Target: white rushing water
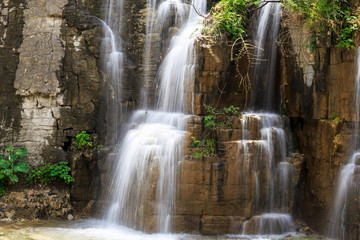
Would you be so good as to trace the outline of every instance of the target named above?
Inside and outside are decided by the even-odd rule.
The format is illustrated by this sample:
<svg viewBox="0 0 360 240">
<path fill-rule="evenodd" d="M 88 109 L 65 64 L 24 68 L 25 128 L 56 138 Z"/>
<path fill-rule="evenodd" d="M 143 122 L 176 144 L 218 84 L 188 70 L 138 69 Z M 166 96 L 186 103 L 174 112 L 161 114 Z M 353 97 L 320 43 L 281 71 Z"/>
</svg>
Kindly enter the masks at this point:
<svg viewBox="0 0 360 240">
<path fill-rule="evenodd" d="M 278 51 L 276 41 L 278 37 L 280 28 L 280 15 L 281 5 L 277 3 L 269 3 L 262 7 L 254 27 L 253 39 L 255 48 L 256 63 L 254 64 L 253 79 L 253 92 L 251 98 L 250 106 L 256 109 L 260 109 L 263 111 L 274 111 L 274 97 L 274 93 L 280 92 L 280 89 L 276 89 L 276 68 Z M 259 97 L 260 95 L 264 96 Z"/>
<path fill-rule="evenodd" d="M 19 240 L 89 240 L 228 240 L 253 239 L 262 240 L 279 239 L 285 237 L 285 235 L 269 236 L 251 236 L 253 237 L 236 235 L 222 236 L 204 236 L 185 234 L 148 234 L 125 227 L 124 226 L 104 224 L 104 222 L 97 220 L 85 220 L 87 221 L 55 222 L 37 222 L 39 221 L 29 223 L 20 221 L 13 223 L 7 222 L 0 225 L 0 239 Z"/>
<path fill-rule="evenodd" d="M 120 133 L 120 129 L 121 117 L 123 113 L 121 102 L 122 90 L 121 92 L 123 81 L 124 63 L 125 55 L 122 49 L 122 40 L 120 36 L 122 29 L 122 23 L 121 18 L 123 10 L 123 0 L 106 0 L 104 3 L 105 14 L 104 12 L 105 20 L 100 20 L 104 26 L 105 36 L 102 43 L 102 56 L 107 80 L 105 89 L 107 112 L 106 110 L 107 131 L 110 136 L 111 134 L 111 143 L 115 143 L 114 142 Z"/>
<path fill-rule="evenodd" d="M 360 157 L 359 134 L 360 108 L 360 48 L 357 49 L 356 62 L 357 71 L 355 79 L 355 109 L 356 117 L 354 125 L 354 148 L 355 150 L 348 163 L 342 167 L 339 176 L 331 214 L 328 236 L 332 238 L 345 240 L 351 236 L 351 231 L 347 225 L 351 223 L 348 220 L 352 218 L 348 215 L 355 215 L 353 207 L 351 204 L 352 200 L 360 199 L 360 183 L 359 179 L 360 169 Z"/>
<path fill-rule="evenodd" d="M 173 213 L 176 187 L 177 171 L 177 165 L 182 153 L 186 122 L 188 115 L 184 114 L 185 85 L 191 88 L 193 83 L 196 55 L 194 44 L 196 36 L 199 32 L 199 19 L 190 6 L 181 1 L 167 0 L 162 2 L 159 7 L 154 0 L 148 1 L 147 34 L 151 34 L 153 23 L 156 19 L 161 19 L 165 16 L 170 16 L 170 12 L 176 10 L 175 23 L 183 22 L 177 34 L 172 39 L 164 60 L 161 64 L 158 73 L 159 88 L 157 106 L 154 110 L 139 110 L 135 112 L 129 121 L 129 128 L 122 140 L 117 160 L 117 165 L 113 175 L 113 179 L 110 187 L 111 191 L 109 198 L 110 205 L 106 214 L 105 219 L 110 223 L 119 223 L 140 230 L 150 230 L 146 223 L 153 222 L 155 226 L 154 230 L 161 233 L 169 233 L 171 229 L 171 217 Z M 206 0 L 192 0 L 193 5 L 198 7 L 198 11 L 205 13 Z M 187 21 L 183 21 L 185 14 L 180 12 L 185 9 L 189 10 Z M 151 48 L 151 43 L 146 43 L 147 48 Z M 160 11 L 161 17 L 155 16 Z M 151 38 L 146 37 L 147 42 Z"/>
<path fill-rule="evenodd" d="M 265 212 L 267 214 L 256 215 L 244 223 L 243 228 L 243 234 L 280 234 L 294 230 L 292 226 L 292 218 L 288 213 L 291 207 L 291 201 L 293 194 L 293 186 L 292 179 L 293 167 L 287 160 L 287 143 L 288 138 L 284 129 L 284 119 L 279 115 L 275 114 L 253 113 L 244 113 L 242 116 L 242 138 L 239 142 L 239 147 L 241 154 L 241 168 L 240 172 L 242 181 L 246 181 L 251 175 L 254 183 L 247 183 L 251 186 L 255 186 L 255 201 L 253 204 L 254 214 Z"/>
</svg>

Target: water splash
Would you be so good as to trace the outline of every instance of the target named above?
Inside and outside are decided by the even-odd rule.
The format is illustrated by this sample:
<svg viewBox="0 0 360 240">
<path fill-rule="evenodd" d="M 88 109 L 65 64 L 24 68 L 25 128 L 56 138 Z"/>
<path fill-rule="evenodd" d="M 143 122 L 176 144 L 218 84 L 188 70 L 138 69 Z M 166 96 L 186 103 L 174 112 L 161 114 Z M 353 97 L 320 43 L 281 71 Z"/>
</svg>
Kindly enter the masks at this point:
<svg viewBox="0 0 360 240">
<path fill-rule="evenodd" d="M 180 113 L 176 113 L 149 111 L 136 111 L 130 120 L 136 127 L 128 131 L 123 141 L 119 153 L 118 160 L 119 162 L 115 171 L 116 175 L 111 185 L 112 192 L 111 205 L 107 213 L 106 219 L 110 222 L 119 223 L 137 229 L 144 229 L 146 220 L 144 217 L 148 215 L 158 215 L 158 232 L 168 232 L 170 222 L 169 217 L 172 213 L 176 181 L 177 160 L 180 158 L 183 146 L 182 145 L 185 132 L 186 120 L 187 116 Z"/>
<path fill-rule="evenodd" d="M 260 235 L 279 234 L 288 233 L 294 231 L 294 229 L 291 225 L 293 221 L 291 216 L 287 214 L 268 213 L 262 215 L 256 216 L 245 222 L 243 226 L 243 235 Z"/>
</svg>

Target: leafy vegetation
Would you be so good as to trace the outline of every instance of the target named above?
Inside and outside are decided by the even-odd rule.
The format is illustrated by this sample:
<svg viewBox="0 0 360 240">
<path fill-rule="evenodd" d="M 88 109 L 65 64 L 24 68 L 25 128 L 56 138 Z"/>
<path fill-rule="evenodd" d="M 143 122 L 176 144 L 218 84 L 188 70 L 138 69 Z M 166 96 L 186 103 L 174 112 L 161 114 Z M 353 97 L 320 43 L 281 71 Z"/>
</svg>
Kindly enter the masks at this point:
<svg viewBox="0 0 360 240">
<path fill-rule="evenodd" d="M 215 155 L 217 151 L 217 141 L 215 137 L 215 130 L 221 128 L 231 128 L 232 124 L 229 120 L 240 113 L 239 111 L 239 107 L 229 106 L 231 107 L 225 107 L 221 110 L 219 110 L 214 107 L 210 106 L 206 106 L 208 114 L 203 118 L 204 126 L 205 128 L 201 140 L 192 137 L 192 142 L 191 147 L 198 150 L 193 154 L 196 158 L 205 157 L 211 157 Z"/>
<path fill-rule="evenodd" d="M 33 168 L 30 172 L 27 178 L 26 178 L 29 183 L 45 183 L 54 182 L 58 180 L 61 180 L 67 184 L 74 182 L 74 178 L 71 176 L 70 171 L 71 173 L 71 168 L 69 167 L 67 162 L 58 162 L 60 163 L 52 164 L 46 164 L 42 166 Z"/>
<path fill-rule="evenodd" d="M 235 62 L 237 75 L 236 76 L 239 80 L 239 87 L 241 87 L 245 90 L 246 100 L 251 89 L 251 84 L 248 72 L 254 59 L 255 59 L 253 54 L 254 46 L 247 39 L 246 28 L 253 10 L 259 5 L 260 1 L 258 0 L 221 0 L 212 8 L 206 18 L 202 32 L 203 38 L 209 45 L 222 44 L 232 44 L 231 55 L 231 60 Z M 214 55 L 217 60 L 217 57 L 212 52 L 210 47 L 210 53 Z M 247 71 L 240 71 L 241 67 L 243 69 L 247 69 Z M 244 60 L 239 64 L 242 59 Z"/>
<path fill-rule="evenodd" d="M 85 149 L 92 148 L 93 146 L 93 150 L 99 151 L 100 150 L 104 147 L 103 146 L 102 144 L 96 145 L 94 145 L 93 140 L 90 134 L 85 131 L 80 132 L 82 133 L 77 134 L 73 143 L 77 149 Z"/>
<path fill-rule="evenodd" d="M 203 156 L 210 157 L 215 155 L 216 150 L 216 146 L 217 144 L 215 139 L 209 139 L 197 140 L 196 138 L 192 137 L 193 142 L 192 143 L 192 147 L 195 148 L 202 150 L 194 153 L 195 158 L 199 158 Z"/>
<path fill-rule="evenodd" d="M 237 39 L 245 34 L 245 29 L 247 17 L 249 16 L 250 9 L 259 4 L 260 0 L 221 0 L 216 6 L 212 8 L 210 12 L 211 20 L 205 23 L 205 27 L 202 32 L 207 35 L 215 36 L 216 37 L 220 36 L 224 36 L 228 37 L 233 40 Z"/>
<path fill-rule="evenodd" d="M 26 180 L 30 183 L 35 183 L 39 182 L 43 183 L 52 182 L 59 180 L 61 180 L 67 184 L 74 182 L 74 180 L 71 175 L 71 168 L 69 167 L 67 162 L 61 162 L 54 164 L 46 164 L 42 166 L 38 167 L 30 168 L 29 164 L 25 162 L 19 161 L 19 159 L 26 156 L 27 152 L 27 148 L 17 148 L 17 149 L 12 146 L 5 148 L 4 154 L 0 154 L 0 196 L 4 195 L 6 184 L 12 184 L 17 183 L 19 179 L 18 173 L 28 174 Z"/>
<path fill-rule="evenodd" d="M 87 147 L 91 147 L 93 146 L 93 142 L 90 134 L 85 131 L 82 131 L 82 132 L 76 135 L 74 143 L 75 145 L 78 149 L 82 149 Z"/>
<path fill-rule="evenodd" d="M 215 117 L 214 115 L 207 115 L 209 116 L 205 116 L 204 121 L 204 123 L 205 127 L 211 130 L 214 130 L 216 126 Z"/>
<path fill-rule="evenodd" d="M 239 107 L 235 107 L 231 105 L 230 107 L 224 107 L 223 110 L 225 114 L 232 115 L 238 115 L 239 113 Z"/>
<path fill-rule="evenodd" d="M 217 109 L 211 106 L 206 106 L 207 108 L 207 112 L 210 114 L 204 117 L 204 126 L 210 130 L 214 130 L 217 128 L 226 128 L 231 127 L 231 123 L 228 121 L 223 121 L 217 120 L 226 117 L 229 117 L 236 116 L 240 114 L 239 107 L 236 107 L 232 105 L 228 107 L 225 107 L 221 110 L 217 110 Z"/>
<path fill-rule="evenodd" d="M 331 120 L 334 120 L 338 119 L 337 114 L 334 112 L 332 112 L 330 118 L 331 116 Z"/>
<path fill-rule="evenodd" d="M 12 146 L 5 148 L 5 154 L 0 154 L 0 197 L 5 191 L 5 187 L 8 182 L 11 184 L 18 182 L 19 178 L 18 179 L 17 173 L 27 173 L 30 169 L 29 165 L 25 162 L 23 162 L 19 161 L 19 158 L 26 156 L 27 152 L 28 151 L 24 148 L 20 148 L 16 149 Z"/>
<path fill-rule="evenodd" d="M 314 48 L 316 36 L 330 36 L 334 34 L 338 42 L 337 46 L 346 49 L 354 48 L 354 42 L 352 37 L 358 28 L 358 19 L 351 12 L 348 5 L 348 1 L 344 0 L 284 0 L 283 3 L 284 8 L 297 13 L 306 21 L 311 30 L 313 30 L 315 34 L 312 38 L 311 43 L 306 46 Z"/>
</svg>

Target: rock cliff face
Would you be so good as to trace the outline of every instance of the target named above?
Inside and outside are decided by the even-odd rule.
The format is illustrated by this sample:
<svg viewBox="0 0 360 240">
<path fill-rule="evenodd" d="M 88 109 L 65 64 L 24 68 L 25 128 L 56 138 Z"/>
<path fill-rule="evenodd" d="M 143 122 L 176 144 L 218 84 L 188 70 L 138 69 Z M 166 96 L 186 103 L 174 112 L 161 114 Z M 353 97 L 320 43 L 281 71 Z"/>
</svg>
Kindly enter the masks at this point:
<svg viewBox="0 0 360 240">
<path fill-rule="evenodd" d="M 318 47 L 313 51 L 305 47 L 304 42 L 308 41 L 311 34 L 302 21 L 294 16 L 285 15 L 282 25 L 283 29 L 282 63 L 283 67 L 282 73 L 283 83 L 282 89 L 283 93 L 284 108 L 291 120 L 299 152 L 305 154 L 306 172 L 302 185 L 303 189 L 302 194 L 298 196 L 300 200 L 299 216 L 315 229 L 322 232 L 326 232 L 333 199 L 337 184 L 337 178 L 341 168 L 349 159 L 353 150 L 352 146 L 354 130 L 352 129 L 355 118 L 355 106 L 354 97 L 356 72 L 354 60 L 355 50 L 342 50 L 333 46 L 329 39 L 316 38 Z"/>
<path fill-rule="evenodd" d="M 80 209 L 91 199 L 98 201 L 108 183 L 111 164 L 105 160 L 105 152 L 97 153 L 70 151 L 70 144 L 75 135 L 85 129 L 101 142 L 113 143 L 117 137 L 111 136 L 112 128 L 107 118 L 106 92 L 107 87 L 101 59 L 102 26 L 97 17 L 101 17 L 104 11 L 99 0 L 5 0 L 0 3 L 0 111 L 0 142 L 5 146 L 25 147 L 29 150 L 28 161 L 33 165 L 70 159 L 76 180 L 71 189 L 72 200 L 80 203 Z M 290 118 L 299 153 L 292 161 L 296 164 L 297 197 L 292 204 L 297 215 L 319 231 L 325 230 L 339 170 L 349 158 L 351 153 L 352 123 L 355 119 L 354 112 L 354 52 L 331 47 L 321 47 L 312 52 L 302 44 L 312 35 L 299 19 L 284 15 L 282 29 L 282 93 L 284 109 Z M 219 130 L 217 137 L 223 147 L 220 155 L 210 159 L 197 159 L 192 156 L 191 136 L 199 138 L 203 130 L 200 117 L 206 114 L 205 104 L 220 107 L 234 105 L 243 107 L 247 99 L 236 78 L 235 67 L 230 60 L 231 48 L 222 46 L 205 46 L 199 41 L 199 53 L 194 92 L 194 105 L 187 103 L 187 110 L 197 115 L 189 120 L 187 146 L 180 167 L 179 187 L 174 220 L 176 231 L 199 232 L 206 234 L 239 233 L 241 224 L 251 215 L 253 196 L 246 198 L 244 189 L 236 174 L 239 163 L 239 149 L 234 141 L 239 139 L 242 127 L 233 120 L 231 129 Z M 174 29 L 166 30 L 162 29 L 150 36 L 153 43 L 148 67 L 143 66 L 146 14 L 146 0 L 128 0 L 124 2 L 123 28 L 124 50 L 127 56 L 124 66 L 124 93 L 118 104 L 124 107 L 127 113 L 138 107 L 145 70 L 149 69 L 145 88 L 156 88 L 154 81 L 161 54 L 167 43 L 158 41 L 161 34 L 171 35 Z M 153 230 L 153 216 L 148 214 L 149 231 Z M 330 46 L 329 40 L 317 39 L 321 46 Z M 149 103 L 153 105 L 156 95 L 149 97 Z M 302 171 L 302 154 L 304 154 L 305 171 Z"/>
<path fill-rule="evenodd" d="M 101 40 L 101 30 L 92 18 L 85 20 L 86 14 L 80 15 L 81 5 L 66 1 L 30 1 L 9 1 L 7 6 L 3 6 L 3 14 L 7 13 L 2 30 L 4 34 L 2 38 L 2 50 L 10 51 L 14 64 L 8 65 L 8 60 L 4 59 L 3 64 L 7 66 L 3 75 L 8 81 L 8 90 L 1 95 L 5 100 L 0 103 L 7 105 L 1 126 L 3 144 L 27 147 L 29 153 L 29 160 L 34 166 L 43 162 L 56 161 L 66 158 L 66 149 L 72 137 L 80 130 L 95 131 L 96 107 L 100 98 L 99 92 L 102 82 L 97 64 L 98 51 Z M 94 3 L 88 3 L 94 8 Z M 88 16 L 91 9 L 88 9 Z"/>
<path fill-rule="evenodd" d="M 32 165 L 39 165 L 44 163 L 63 161 L 67 159 L 71 141 L 74 136 L 83 130 L 95 133 L 100 121 L 98 110 L 103 80 L 98 60 L 102 35 L 102 29 L 95 17 L 100 11 L 97 1 L 56 1 L 27 0 L 23 1 L 2 1 L 1 6 L 1 72 L 2 81 L 0 95 L 1 120 L 0 125 L 0 140 L 3 146 L 26 147 L 28 151 L 27 160 Z M 89 189 L 91 182 L 87 182 L 85 189 Z"/>
</svg>

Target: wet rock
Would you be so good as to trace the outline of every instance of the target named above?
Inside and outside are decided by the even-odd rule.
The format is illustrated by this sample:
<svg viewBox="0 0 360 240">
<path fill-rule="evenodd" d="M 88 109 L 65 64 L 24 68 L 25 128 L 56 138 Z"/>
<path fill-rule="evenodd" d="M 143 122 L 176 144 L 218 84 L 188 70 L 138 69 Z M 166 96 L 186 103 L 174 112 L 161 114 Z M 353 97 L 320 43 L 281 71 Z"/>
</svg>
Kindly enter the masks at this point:
<svg viewBox="0 0 360 240">
<path fill-rule="evenodd" d="M 356 165 L 360 165 L 360 155 L 357 155 L 354 161 L 355 166 Z"/>
<path fill-rule="evenodd" d="M 69 221 L 74 220 L 74 218 L 72 214 L 68 214 L 67 218 Z"/>
</svg>

